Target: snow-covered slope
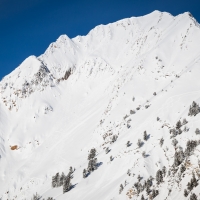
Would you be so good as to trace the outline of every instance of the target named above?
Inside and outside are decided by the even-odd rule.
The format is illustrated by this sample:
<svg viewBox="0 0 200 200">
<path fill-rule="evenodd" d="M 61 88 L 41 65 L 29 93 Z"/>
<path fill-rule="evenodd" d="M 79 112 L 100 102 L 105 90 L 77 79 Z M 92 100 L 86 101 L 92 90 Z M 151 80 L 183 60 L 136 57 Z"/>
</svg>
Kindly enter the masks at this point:
<svg viewBox="0 0 200 200">
<path fill-rule="evenodd" d="M 80 200 L 101 199 L 141 199 L 143 194 L 144 199 L 168 200 L 187 199 L 194 193 L 199 196 L 200 185 L 190 186 L 191 192 L 187 189 L 187 184 L 194 175 L 198 181 L 200 177 L 199 163 L 200 137 L 196 129 L 200 127 L 200 114 L 198 114 L 198 105 L 193 105 L 196 115 L 187 116 L 192 102 L 200 103 L 200 48 L 198 43 L 200 36 L 200 26 L 190 13 L 186 12 L 175 17 L 165 12 L 155 11 L 143 17 L 134 17 L 106 25 L 97 26 L 85 36 L 78 36 L 72 39 L 64 35 L 60 36 L 57 41 L 51 44 L 42 56 L 30 56 L 18 67 L 0 82 L 0 199 L 31 199 L 36 192 L 45 199 L 52 197 L 57 200 L 74 199 Z M 71 166 L 76 169 L 73 173 L 70 190 L 63 194 L 63 186 L 52 188 L 52 178 L 58 172 L 67 175 Z M 89 173 L 87 177 L 83 179 L 83 170 L 88 168 L 88 154 L 92 148 L 96 148 L 97 169 Z M 193 149 L 187 146 L 188 140 L 198 141 Z M 188 191 L 189 195 L 184 197 L 184 188 Z M 119 195 L 120 183 L 123 188 Z M 188 124 L 182 123 L 185 117 Z M 181 120 L 180 128 L 176 123 Z M 143 138 L 145 130 L 148 136 Z M 106 148 L 110 150 L 107 154 Z"/>
</svg>

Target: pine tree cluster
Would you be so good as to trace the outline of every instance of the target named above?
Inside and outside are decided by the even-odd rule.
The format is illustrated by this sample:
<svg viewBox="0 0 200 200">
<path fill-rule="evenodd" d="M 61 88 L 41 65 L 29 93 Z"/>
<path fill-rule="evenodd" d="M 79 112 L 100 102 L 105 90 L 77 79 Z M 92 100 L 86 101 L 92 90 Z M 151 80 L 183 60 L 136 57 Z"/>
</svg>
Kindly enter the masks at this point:
<svg viewBox="0 0 200 200">
<path fill-rule="evenodd" d="M 188 191 L 190 191 L 195 187 L 199 184 L 198 183 L 194 173 L 193 174 L 193 175 L 190 181 L 189 183 L 188 181 L 187 187 Z"/>
<path fill-rule="evenodd" d="M 195 193 L 193 193 L 192 195 L 191 193 L 190 200 L 197 200 L 197 197 Z"/>
<path fill-rule="evenodd" d="M 193 102 L 191 106 L 190 105 L 188 116 L 196 116 L 200 111 L 199 105 L 194 101 Z"/>
<path fill-rule="evenodd" d="M 95 158 L 96 156 L 96 149 L 94 148 L 92 149 L 91 149 L 89 154 L 88 157 L 89 163 L 88 161 L 88 166 L 87 170 L 89 173 L 95 170 L 96 168 L 97 170 L 97 158 Z"/>
<path fill-rule="evenodd" d="M 94 148 L 93 147 L 90 151 L 89 155 L 88 156 L 88 161 L 89 159 L 87 170 L 85 168 L 83 171 L 83 178 L 85 178 L 92 172 L 97 169 L 97 162 L 96 153 L 96 149 Z M 110 151 L 108 147 L 106 150 L 106 154 L 107 153 Z M 111 162 L 113 158 L 111 157 L 113 156 L 110 156 L 110 160 Z"/>
<path fill-rule="evenodd" d="M 141 178 L 139 174 L 138 177 L 138 182 L 134 183 L 134 186 L 136 190 L 138 195 L 146 189 L 147 195 L 149 195 L 151 191 L 150 187 L 154 184 L 152 182 L 153 178 L 150 176 L 149 180 L 148 178 L 146 182 L 145 180 L 143 185 L 141 182 L 140 182 L 142 178 L 142 176 Z"/>
<path fill-rule="evenodd" d="M 67 192 L 71 189 L 72 184 L 71 183 L 71 179 L 73 178 L 72 173 L 74 173 L 70 171 L 67 176 L 64 177 L 63 182 L 63 194 Z"/>
<path fill-rule="evenodd" d="M 56 173 L 56 175 L 52 177 L 52 186 L 53 188 L 63 186 L 63 193 L 68 192 L 71 188 L 71 180 L 73 177 L 73 175 L 72 175 L 75 170 L 74 168 L 74 171 L 72 167 L 69 168 L 69 174 L 68 172 L 67 176 L 62 172 L 61 176 L 59 173 Z"/>
<path fill-rule="evenodd" d="M 158 190 L 154 190 L 154 188 L 149 196 L 150 200 L 154 199 L 159 193 L 159 191 Z"/>
<path fill-rule="evenodd" d="M 170 129 L 170 134 L 172 134 L 170 138 L 173 138 L 176 137 L 178 135 L 182 134 L 182 130 L 180 129 L 181 126 L 180 125 L 179 122 L 181 123 L 179 119 L 179 122 L 177 122 L 178 123 L 178 125 L 176 125 L 176 129 L 174 128 L 173 129 Z M 178 128 L 179 127 L 179 128 Z"/>
<path fill-rule="evenodd" d="M 191 153 L 193 153 L 195 148 L 198 144 L 196 140 L 189 140 L 186 145 L 185 153 L 184 153 L 187 158 L 189 156 L 193 154 Z"/>
</svg>

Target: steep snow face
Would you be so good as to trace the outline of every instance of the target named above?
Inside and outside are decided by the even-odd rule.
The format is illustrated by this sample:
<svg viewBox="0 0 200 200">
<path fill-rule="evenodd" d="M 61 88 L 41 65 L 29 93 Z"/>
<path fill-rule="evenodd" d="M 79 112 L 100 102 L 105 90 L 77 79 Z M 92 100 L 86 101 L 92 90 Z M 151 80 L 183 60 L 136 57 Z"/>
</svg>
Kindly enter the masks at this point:
<svg viewBox="0 0 200 200">
<path fill-rule="evenodd" d="M 97 26 L 85 36 L 78 36 L 72 39 L 64 35 L 60 36 L 57 41 L 51 44 L 42 56 L 30 56 L 23 63 L 0 82 L 0 120 L 0 199 L 31 199 L 36 192 L 45 199 L 52 197 L 57 200 L 74 199 L 141 199 L 143 194 L 145 199 L 188 199 L 192 193 L 198 194 L 199 186 L 195 186 L 190 190 L 186 187 L 193 173 L 198 182 L 200 175 L 198 158 L 200 149 L 198 132 L 200 117 L 199 111 L 200 95 L 200 50 L 198 42 L 200 37 L 199 25 L 189 12 L 175 17 L 165 12 L 155 11 L 143 17 L 134 17 L 106 25 Z M 68 174 L 70 165 L 76 169 L 71 180 L 72 185 L 67 192 L 63 194 L 63 186 L 52 187 L 52 178 L 58 172 Z M 88 168 L 88 155 L 92 147 L 96 149 L 96 163 L 94 172 L 85 172 L 87 177 L 83 178 L 83 170 Z M 198 141 L 190 144 L 191 148 L 186 145 L 188 140 Z M 184 188 L 188 191 L 189 195 L 184 197 Z M 197 113 L 188 115 L 189 110 Z M 193 101 L 197 102 L 190 108 Z M 175 125 L 180 120 L 181 124 Z M 147 136 L 143 136 L 146 130 Z"/>
</svg>

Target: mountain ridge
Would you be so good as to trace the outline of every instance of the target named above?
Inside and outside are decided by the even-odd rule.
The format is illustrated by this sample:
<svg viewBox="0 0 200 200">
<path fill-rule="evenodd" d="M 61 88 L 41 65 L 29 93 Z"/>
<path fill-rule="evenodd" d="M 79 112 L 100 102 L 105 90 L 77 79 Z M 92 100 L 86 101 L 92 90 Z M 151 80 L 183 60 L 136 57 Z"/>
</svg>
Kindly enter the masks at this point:
<svg viewBox="0 0 200 200">
<path fill-rule="evenodd" d="M 3 79 L 0 83 L 1 89 L 0 114 L 0 199 L 31 199 L 36 192 L 44 198 L 51 197 L 57 200 L 68 199 L 141 199 L 143 194 L 145 199 L 189 199 L 193 192 L 198 195 L 198 186 L 192 188 L 187 197 L 183 195 L 193 172 L 198 180 L 199 137 L 196 131 L 200 119 L 198 113 L 198 105 L 196 115 L 189 115 L 193 101 L 200 103 L 200 87 L 199 78 L 200 50 L 197 42 L 200 35 L 198 22 L 187 12 L 176 17 L 164 12 L 155 11 L 143 17 L 134 17 L 95 27 L 85 36 L 78 36 L 71 39 L 65 35 L 60 36 L 56 42 L 50 44 L 45 53 L 37 57 L 33 56 L 28 57 L 21 65 Z M 52 187 L 52 178 L 58 172 L 68 174 L 70 165 L 77 169 L 73 172 L 72 186 L 69 191 L 63 194 L 62 187 Z M 92 148 L 96 148 L 96 170 L 88 172 L 87 177 L 83 178 L 83 169 L 89 168 L 88 154 Z M 186 157 L 188 140 L 197 142 L 192 154 Z M 174 159 L 178 153 L 184 150 L 185 156 L 180 165 L 176 166 Z M 179 174 L 182 164 L 186 167 L 184 176 Z M 149 194 L 145 182 L 152 182 Z M 157 178 L 157 172 L 162 174 L 163 178 Z M 146 130 L 148 136 L 144 140 L 143 135 Z M 179 119 L 182 127 L 176 128 Z M 165 167 L 166 173 L 158 171 Z M 186 117 L 187 125 L 182 122 Z M 164 144 L 160 144 L 162 137 Z M 150 181 L 150 175 L 154 178 Z M 142 177 L 141 181 L 138 175 Z M 15 150 L 11 149 L 16 146 Z M 108 147 L 109 151 L 105 152 Z"/>
</svg>

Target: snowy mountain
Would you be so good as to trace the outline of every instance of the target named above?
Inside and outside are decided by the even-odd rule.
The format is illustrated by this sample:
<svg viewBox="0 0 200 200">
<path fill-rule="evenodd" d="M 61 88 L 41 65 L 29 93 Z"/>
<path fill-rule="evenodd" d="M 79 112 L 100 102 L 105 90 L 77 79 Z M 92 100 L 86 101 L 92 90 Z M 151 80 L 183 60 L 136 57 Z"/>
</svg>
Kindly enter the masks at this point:
<svg viewBox="0 0 200 200">
<path fill-rule="evenodd" d="M 200 48 L 198 43 L 200 36 L 200 26 L 189 12 L 175 16 L 165 12 L 154 11 L 146 16 L 124 19 L 111 24 L 97 26 L 85 36 L 78 36 L 71 39 L 64 34 L 48 47 L 44 54 L 38 57 L 30 56 L 18 67 L 0 82 L 0 199 L 5 200 L 30 200 L 37 193 L 40 199 L 54 199 L 59 200 L 74 199 L 89 200 L 97 199 L 101 200 L 134 199 L 177 200 L 187 199 L 194 200 L 200 197 L 199 191 L 200 187 L 200 106 Z"/>
</svg>

